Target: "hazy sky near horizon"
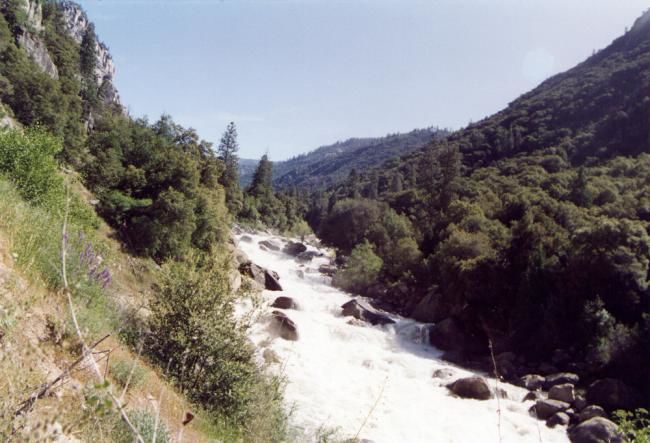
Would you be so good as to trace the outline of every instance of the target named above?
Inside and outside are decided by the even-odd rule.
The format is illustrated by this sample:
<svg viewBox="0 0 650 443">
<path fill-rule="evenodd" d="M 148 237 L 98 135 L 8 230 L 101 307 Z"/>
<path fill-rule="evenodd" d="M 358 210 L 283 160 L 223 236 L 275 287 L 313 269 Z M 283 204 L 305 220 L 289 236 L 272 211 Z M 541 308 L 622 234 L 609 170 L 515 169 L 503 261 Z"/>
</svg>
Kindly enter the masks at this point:
<svg viewBox="0 0 650 443">
<path fill-rule="evenodd" d="M 379 136 L 433 125 L 457 129 L 497 111 L 549 76 L 572 67 L 622 34 L 650 4 L 649 0 L 79 0 L 96 26 L 97 36 L 109 46 L 117 68 L 115 81 L 123 102 L 134 116 L 146 115 L 152 120 L 167 112 L 180 124 L 196 128 L 202 138 L 217 143 L 229 120 L 237 123 L 241 158 L 258 158 L 267 150 L 272 160 L 280 160 L 350 137 Z"/>
</svg>

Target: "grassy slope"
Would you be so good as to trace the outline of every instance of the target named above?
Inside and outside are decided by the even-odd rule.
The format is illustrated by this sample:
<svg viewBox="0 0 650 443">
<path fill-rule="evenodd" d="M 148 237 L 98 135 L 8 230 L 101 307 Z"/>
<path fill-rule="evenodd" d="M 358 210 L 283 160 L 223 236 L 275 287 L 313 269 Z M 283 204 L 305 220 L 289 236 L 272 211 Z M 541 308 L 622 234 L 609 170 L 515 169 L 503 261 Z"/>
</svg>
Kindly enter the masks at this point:
<svg viewBox="0 0 650 443">
<path fill-rule="evenodd" d="M 0 373 L 4 374 L 0 381 L 0 410 L 5 424 L 18 403 L 28 397 L 38 385 L 57 376 L 79 356 L 79 345 L 72 331 L 66 299 L 53 282 L 58 279 L 59 247 L 61 235 L 60 214 L 53 215 L 25 203 L 9 182 L 0 179 L 0 307 Z M 190 411 L 198 417 L 183 430 L 185 441 L 206 441 L 217 438 L 235 441 L 237 430 L 218 425 L 187 402 L 162 375 L 122 342 L 120 336 L 122 323 L 125 313 L 145 304 L 150 291 L 153 263 L 124 254 L 118 242 L 112 239 L 112 231 L 103 222 L 91 240 L 113 274 L 112 284 L 95 300 L 87 300 L 82 293 L 75 298 L 77 313 L 88 343 L 105 334 L 112 334 L 98 349 L 110 351 L 108 373 L 115 392 L 121 392 L 121 387 L 112 376 L 111 369 L 119 362 L 127 362 L 129 369 L 134 358 L 143 370 L 144 382 L 129 389 L 126 399 L 129 410 L 145 409 L 152 410 L 162 392 L 161 418 L 173 435 L 178 435 L 185 412 Z M 116 441 L 119 437 L 119 424 L 113 412 L 104 416 L 93 408 L 87 397 L 91 377 L 87 369 L 74 372 L 71 380 L 48 396 L 37 402 L 33 411 L 27 415 L 26 425 L 33 437 L 40 424 L 53 420 L 61 424 L 66 433 L 86 441 Z M 8 425 L 0 425 L 0 435 L 9 431 Z M 107 360 L 101 362 L 102 370 L 106 370 Z M 76 184 L 77 192 L 81 193 L 81 186 Z"/>
</svg>

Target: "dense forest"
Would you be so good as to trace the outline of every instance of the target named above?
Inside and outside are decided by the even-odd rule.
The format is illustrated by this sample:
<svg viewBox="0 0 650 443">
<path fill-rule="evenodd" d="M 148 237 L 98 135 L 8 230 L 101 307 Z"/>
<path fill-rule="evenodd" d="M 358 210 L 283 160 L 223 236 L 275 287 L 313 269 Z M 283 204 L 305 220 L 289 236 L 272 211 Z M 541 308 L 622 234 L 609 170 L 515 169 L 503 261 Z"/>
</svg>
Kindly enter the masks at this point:
<svg viewBox="0 0 650 443">
<path fill-rule="evenodd" d="M 465 354 L 454 358 L 465 362 L 488 351 L 488 339 L 500 350 L 511 350 L 533 362 L 551 361 L 551 356 L 568 351 L 572 357 L 569 367 L 589 376 L 613 375 L 644 390 L 646 399 L 650 394 L 648 378 L 644 376 L 650 344 L 650 293 L 649 289 L 650 237 L 650 78 L 650 13 L 644 14 L 626 34 L 573 69 L 553 77 L 511 103 L 506 109 L 417 151 L 361 173 L 352 170 L 344 182 L 313 193 L 307 220 L 324 241 L 338 248 L 344 268 L 335 279 L 342 287 L 368 296 L 420 320 L 450 324 L 460 337 L 449 349 Z"/>
</svg>

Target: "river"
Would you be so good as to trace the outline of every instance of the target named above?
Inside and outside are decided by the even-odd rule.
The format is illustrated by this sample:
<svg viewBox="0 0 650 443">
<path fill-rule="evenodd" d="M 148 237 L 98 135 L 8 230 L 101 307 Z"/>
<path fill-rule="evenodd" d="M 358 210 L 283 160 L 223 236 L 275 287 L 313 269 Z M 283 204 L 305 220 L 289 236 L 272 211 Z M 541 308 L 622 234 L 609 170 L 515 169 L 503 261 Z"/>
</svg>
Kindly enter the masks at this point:
<svg viewBox="0 0 650 443">
<path fill-rule="evenodd" d="M 423 324 L 391 314 L 394 325 L 378 326 L 350 324 L 351 317 L 342 317 L 340 306 L 354 297 L 331 286 L 330 279 L 317 271 L 320 264 L 329 263 L 328 257 L 316 258 L 310 263 L 302 265 L 286 254 L 262 249 L 257 242 L 273 238 L 279 244 L 288 240 L 264 234 L 246 234 L 252 241 L 239 241 L 239 247 L 254 263 L 278 273 L 284 291 L 264 291 L 261 296 L 267 305 L 281 295 L 292 297 L 300 309 L 283 311 L 297 324 L 299 335 L 298 341 L 287 341 L 271 333 L 269 309 L 250 329 L 250 338 L 256 344 L 260 358 L 266 349 L 271 349 L 278 357 L 278 362 L 272 364 L 270 370 L 286 378 L 285 402 L 299 442 L 313 442 L 316 435 L 336 429 L 340 438 L 358 437 L 377 443 L 401 443 L 438 442 L 461 443 L 568 442 L 566 431 L 561 426 L 551 429 L 528 414 L 533 401 L 521 402 L 527 391 L 513 385 L 498 383 L 507 393 L 508 399 L 476 400 L 453 397 L 445 385 L 456 379 L 474 373 L 442 360 L 440 351 L 427 344 Z M 444 369 L 451 375 L 441 378 L 432 377 L 436 369 Z M 495 386 L 496 380 L 488 378 L 490 385 Z M 309 250 L 318 250 L 310 245 Z"/>
</svg>

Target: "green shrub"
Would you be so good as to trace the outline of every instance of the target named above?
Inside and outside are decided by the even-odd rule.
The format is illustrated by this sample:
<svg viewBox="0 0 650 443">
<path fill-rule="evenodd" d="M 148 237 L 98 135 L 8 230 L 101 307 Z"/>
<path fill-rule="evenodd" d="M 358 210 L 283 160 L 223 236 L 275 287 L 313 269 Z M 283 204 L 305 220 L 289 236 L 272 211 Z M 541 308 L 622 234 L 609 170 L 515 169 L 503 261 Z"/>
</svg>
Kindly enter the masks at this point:
<svg viewBox="0 0 650 443">
<path fill-rule="evenodd" d="M 28 129 L 24 131 L 16 130 L 0 130 L 0 172 L 8 174 L 19 190 L 22 196 L 29 201 L 41 202 L 52 198 L 52 194 L 62 189 L 62 180 L 58 173 L 55 157 L 62 149 L 61 142 L 40 129 Z"/>
<path fill-rule="evenodd" d="M 129 388 L 134 388 L 140 386 L 144 381 L 146 377 L 146 371 L 140 364 L 131 361 L 121 360 L 112 364 L 110 370 L 110 374 L 115 381 L 122 387 L 126 387 L 128 381 Z"/>
<path fill-rule="evenodd" d="M 337 273 L 333 280 L 334 284 L 346 290 L 357 293 L 363 294 L 370 286 L 376 282 L 383 264 L 382 259 L 375 254 L 373 245 L 365 241 L 355 247 L 352 251 L 345 268 Z"/>
<path fill-rule="evenodd" d="M 627 440 L 631 443 L 650 443 L 650 414 L 648 410 L 641 408 L 634 411 L 629 411 L 619 410 L 614 413 L 615 420 L 624 434 Z"/>
<path fill-rule="evenodd" d="M 150 412 L 146 410 L 138 410 L 133 412 L 128 413 L 130 420 L 138 431 L 145 442 L 149 443 L 171 443 L 173 440 L 168 429 L 161 419 L 156 428 L 156 417 Z M 133 433 L 124 422 L 120 421 L 116 426 L 111 436 L 116 443 L 132 443 L 136 441 Z M 156 434 L 155 442 L 153 441 L 154 433 Z"/>
</svg>

